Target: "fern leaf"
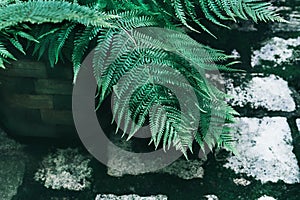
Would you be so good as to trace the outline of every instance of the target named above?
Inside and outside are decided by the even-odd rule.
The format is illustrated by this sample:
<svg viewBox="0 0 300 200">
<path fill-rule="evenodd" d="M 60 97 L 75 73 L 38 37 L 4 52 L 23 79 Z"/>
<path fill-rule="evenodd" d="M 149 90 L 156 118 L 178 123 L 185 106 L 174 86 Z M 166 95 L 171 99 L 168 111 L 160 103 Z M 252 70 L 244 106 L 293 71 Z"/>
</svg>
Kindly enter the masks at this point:
<svg viewBox="0 0 300 200">
<path fill-rule="evenodd" d="M 94 39 L 103 29 L 99 27 L 88 26 L 82 32 L 78 32 L 75 38 L 74 43 L 74 49 L 72 55 L 73 69 L 74 75 L 73 82 L 75 83 L 77 76 L 78 73 L 81 66 L 81 63 L 83 60 L 84 55 L 89 45 L 90 41 Z"/>
<path fill-rule="evenodd" d="M 21 43 L 15 38 L 9 38 L 10 43 L 17 49 L 25 55 L 26 54 Z"/>
<path fill-rule="evenodd" d="M 55 23 L 59 23 L 65 20 L 86 25 L 90 25 L 102 27 L 114 27 L 108 20 L 114 19 L 118 17 L 117 15 L 109 15 L 105 13 L 92 9 L 88 7 L 79 5 L 75 3 L 71 3 L 63 1 L 37 0 L 36 1 L 18 2 L 4 6 L 0 6 L 0 30 L 1 30 L 7 27 L 14 26 L 18 25 L 20 23 L 29 22 L 35 24 L 39 24 L 49 22 Z"/>
<path fill-rule="evenodd" d="M 36 42 L 34 43 L 39 43 L 39 41 L 31 35 L 23 31 L 18 31 L 16 34 L 16 35 L 21 37 L 22 38 L 27 39 L 29 41 Z"/>
<path fill-rule="evenodd" d="M 0 42 L 0 56 L 5 59 L 8 58 L 13 60 L 17 60 L 16 59 L 5 47 L 4 44 Z"/>
</svg>

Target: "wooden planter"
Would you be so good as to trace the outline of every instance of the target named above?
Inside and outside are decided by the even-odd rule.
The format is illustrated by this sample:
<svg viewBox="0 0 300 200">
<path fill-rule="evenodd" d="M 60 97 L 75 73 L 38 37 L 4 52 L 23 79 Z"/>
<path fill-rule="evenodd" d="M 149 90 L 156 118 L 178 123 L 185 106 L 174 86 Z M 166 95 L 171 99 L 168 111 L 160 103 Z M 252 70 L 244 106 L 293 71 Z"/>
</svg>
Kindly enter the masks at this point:
<svg viewBox="0 0 300 200">
<path fill-rule="evenodd" d="M 71 102 L 72 88 L 72 66 L 57 66 L 54 68 L 47 67 L 43 62 L 39 62 L 28 60 L 19 60 L 14 62 L 4 70 L 0 69 L 0 120 L 1 126 L 9 133 L 14 135 L 23 136 L 54 137 L 67 137 L 76 134 L 71 111 L 72 106 Z"/>
</svg>

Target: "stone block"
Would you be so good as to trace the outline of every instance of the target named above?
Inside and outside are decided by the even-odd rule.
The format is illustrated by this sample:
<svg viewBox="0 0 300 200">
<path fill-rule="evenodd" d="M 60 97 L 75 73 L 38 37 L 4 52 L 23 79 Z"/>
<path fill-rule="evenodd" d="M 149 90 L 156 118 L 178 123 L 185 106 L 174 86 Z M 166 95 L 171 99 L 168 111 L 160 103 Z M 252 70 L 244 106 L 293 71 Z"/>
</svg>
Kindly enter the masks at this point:
<svg viewBox="0 0 300 200">
<path fill-rule="evenodd" d="M 19 60 L 18 61 L 14 61 L 11 65 L 7 65 L 7 68 L 3 70 L 1 68 L 0 73 L 1 74 L 6 76 L 23 77 L 42 78 L 46 78 L 47 76 L 47 72 L 46 67 L 44 63 L 40 62 L 25 60 Z"/>
<path fill-rule="evenodd" d="M 71 84 L 72 83 L 73 77 L 73 71 L 72 64 L 65 65 L 59 64 L 60 65 L 56 65 L 54 68 L 48 67 L 47 69 L 47 73 L 49 78 L 61 79 L 66 80 L 70 80 Z"/>
<path fill-rule="evenodd" d="M 41 112 L 41 117 L 43 121 L 44 122 L 50 124 L 58 124 L 71 125 L 75 124 L 73 122 L 72 112 L 71 111 L 63 110 L 54 110 L 42 109 Z"/>
<path fill-rule="evenodd" d="M 32 78 L 16 77 L 0 76 L 0 88 L 1 92 L 6 93 L 10 93 L 29 94 L 33 94 L 35 91 L 34 85 L 34 81 Z"/>
<path fill-rule="evenodd" d="M 11 94 L 13 95 L 8 95 L 4 96 L 5 102 L 12 107 L 18 107 L 32 109 L 52 109 L 53 107 L 53 97 L 49 95 L 37 95 L 17 94 Z"/>
<path fill-rule="evenodd" d="M 72 108 L 72 96 L 70 95 L 53 95 L 53 99 L 54 109 L 59 110 L 71 110 Z"/>
<path fill-rule="evenodd" d="M 72 85 L 72 81 L 70 80 L 67 81 L 50 79 L 39 79 L 35 81 L 35 89 L 37 94 L 56 94 L 67 95 L 71 95 L 72 93 L 73 86 Z"/>
</svg>

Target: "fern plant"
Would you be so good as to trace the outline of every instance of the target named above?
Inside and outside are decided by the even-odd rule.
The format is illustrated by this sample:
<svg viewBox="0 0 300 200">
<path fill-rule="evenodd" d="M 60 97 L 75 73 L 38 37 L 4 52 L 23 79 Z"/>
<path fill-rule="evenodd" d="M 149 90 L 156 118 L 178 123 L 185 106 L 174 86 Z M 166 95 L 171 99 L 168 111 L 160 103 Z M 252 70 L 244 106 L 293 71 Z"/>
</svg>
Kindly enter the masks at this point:
<svg viewBox="0 0 300 200">
<path fill-rule="evenodd" d="M 226 21 L 240 19 L 245 20 L 250 19 L 254 21 L 276 21 L 283 22 L 269 2 L 257 0 L 152 0 L 131 0 L 87 1 L 31 0 L 29 1 L 6 1 L 0 5 L 0 66 L 4 66 L 4 62 L 15 58 L 7 49 L 7 45 L 11 44 L 23 53 L 26 53 L 18 38 L 28 39 L 33 47 L 33 53 L 41 57 L 46 54 L 50 63 L 53 67 L 64 53 L 72 60 L 73 64 L 75 82 L 83 60 L 90 49 L 95 48 L 95 54 L 93 62 L 94 73 L 98 86 L 99 107 L 104 100 L 113 92 L 114 98 L 113 117 L 117 124 L 116 133 L 124 121 L 124 133 L 128 132 L 128 140 L 149 120 L 151 132 L 151 142 L 157 148 L 161 143 L 165 150 L 173 146 L 180 150 L 186 155 L 187 149 L 191 150 L 194 139 L 204 152 L 207 147 L 211 149 L 216 145 L 233 151 L 229 124 L 234 122 L 234 115 L 238 114 L 224 102 L 225 94 L 209 83 L 205 77 L 204 72 L 211 70 L 232 70 L 227 67 L 235 63 L 223 52 L 198 43 L 189 37 L 180 26 L 184 26 L 193 31 L 199 32 L 203 30 L 211 34 L 202 21 L 206 20 L 226 28 Z M 191 90 L 195 97 L 191 99 L 187 98 L 182 103 L 166 85 L 184 92 Z M 153 27 L 150 29 L 142 29 L 146 27 Z"/>
<path fill-rule="evenodd" d="M 165 21 L 168 25 L 172 25 L 174 20 L 181 22 L 181 24 L 193 31 L 199 32 L 199 31 L 203 30 L 213 35 L 206 27 L 203 22 L 208 21 L 223 27 L 230 28 L 223 22 L 230 20 L 235 22 L 239 19 L 246 20 L 250 19 L 256 22 L 261 21 L 273 21 L 284 22 L 286 21 L 277 14 L 276 9 L 272 8 L 271 3 L 263 0 L 152 0 L 148 1 L 140 0 L 136 0 L 126 1 L 118 0 L 116 1 L 112 1 L 114 4 L 113 9 L 117 8 L 120 9 L 130 9 L 128 10 L 136 9 L 141 10 L 148 14 L 155 15 L 160 18 L 160 21 Z M 192 23 L 199 26 L 200 30 L 192 25 Z"/>
</svg>

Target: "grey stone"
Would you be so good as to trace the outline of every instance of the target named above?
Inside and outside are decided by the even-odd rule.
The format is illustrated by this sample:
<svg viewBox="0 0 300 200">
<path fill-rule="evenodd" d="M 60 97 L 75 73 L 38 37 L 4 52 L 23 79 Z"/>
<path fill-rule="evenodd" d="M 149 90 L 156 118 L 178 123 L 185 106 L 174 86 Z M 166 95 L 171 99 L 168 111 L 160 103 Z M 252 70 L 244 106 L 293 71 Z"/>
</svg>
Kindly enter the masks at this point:
<svg viewBox="0 0 300 200">
<path fill-rule="evenodd" d="M 17 190 L 18 188 L 22 183 L 25 170 L 25 164 L 22 160 L 22 158 L 14 156 L 12 157 L 3 157 L 3 155 L 1 155 L 0 166 L 0 199 L 6 200 L 10 200 L 13 196 L 17 194 Z"/>
<path fill-rule="evenodd" d="M 266 77 L 255 76 L 248 82 L 243 85 L 238 86 L 234 86 L 234 80 L 228 80 L 226 87 L 227 94 L 233 97 L 227 101 L 234 106 L 244 107 L 248 102 L 252 108 L 259 108 L 261 107 L 271 111 L 283 111 L 290 112 L 295 110 L 296 106 L 294 100 L 291 95 L 292 91 L 289 89 L 287 81 L 286 81 L 279 77 L 272 74 Z"/>
<path fill-rule="evenodd" d="M 166 200 L 168 199 L 167 196 L 163 195 L 150 196 L 146 197 L 142 197 L 138 195 L 134 194 L 128 195 L 117 196 L 112 194 L 100 194 L 99 196 L 98 194 L 95 200 Z"/>
<path fill-rule="evenodd" d="M 143 157 L 143 153 L 136 153 L 139 155 L 133 156 L 130 154 L 126 154 L 118 149 L 110 147 L 108 147 L 108 161 L 107 174 L 114 177 L 121 177 L 124 175 L 138 175 L 147 173 L 151 173 L 170 174 L 178 177 L 184 179 L 202 178 L 204 173 L 202 166 L 204 160 L 188 160 L 179 158 L 169 165 L 163 168 L 156 170 L 150 170 L 159 168 L 157 163 L 163 163 L 164 156 L 168 156 L 168 154 L 165 154 L 154 157 L 150 160 L 148 160 Z M 127 140 L 118 136 L 110 138 L 113 143 L 121 149 L 129 152 L 133 152 L 133 144 L 132 140 L 126 141 Z M 112 165 L 114 167 L 108 167 Z"/>
<path fill-rule="evenodd" d="M 274 37 L 269 40 L 263 43 L 260 49 L 256 50 L 253 51 L 251 58 L 251 67 L 260 66 L 264 60 L 265 61 L 273 62 L 274 67 L 275 67 L 284 63 L 290 62 L 296 59 L 299 59 L 295 55 L 295 48 L 300 45 L 300 37 L 294 38 L 285 39 L 277 37 Z"/>
<path fill-rule="evenodd" d="M 19 154 L 22 149 L 23 146 L 18 143 L 15 141 L 9 138 L 6 133 L 2 130 L 0 128 L 0 155 L 3 154 Z"/>
<path fill-rule="evenodd" d="M 300 119 L 296 119 L 296 123 L 299 131 L 300 133 Z"/>
<path fill-rule="evenodd" d="M 204 170 L 202 167 L 203 161 L 201 160 L 183 160 L 181 159 L 174 162 L 170 165 L 166 167 L 156 171 L 153 173 L 168 174 L 173 175 L 186 180 L 197 178 L 202 178 L 204 174 Z M 118 164 L 118 170 L 114 169 L 108 167 L 107 174 L 111 176 L 118 177 L 120 177 L 127 174 L 128 175 L 136 175 L 143 174 L 141 169 L 140 169 L 136 166 L 132 166 L 131 163 L 133 162 L 128 162 L 128 159 L 115 156 L 113 160 L 111 157 L 110 164 L 114 163 Z M 156 164 L 155 159 L 153 162 L 153 166 Z M 124 159 L 124 162 L 121 161 Z"/>
<path fill-rule="evenodd" d="M 270 196 L 265 195 L 261 197 L 256 200 L 276 200 L 276 199 Z"/>
<path fill-rule="evenodd" d="M 78 149 L 73 149 L 70 148 L 66 149 L 59 149 L 54 153 L 49 154 L 48 156 L 43 159 L 41 167 L 36 173 L 34 179 L 37 181 L 42 183 L 46 188 L 59 189 L 64 189 L 76 191 L 80 191 L 90 187 L 90 179 L 92 175 L 92 169 L 93 168 L 89 167 L 90 158 L 83 155 L 79 153 Z"/>
<path fill-rule="evenodd" d="M 143 163 L 138 156 L 134 157 L 129 155 L 125 155 L 116 150 L 108 149 L 108 166 L 113 166 L 113 168 L 109 167 L 107 169 L 107 174 L 111 176 L 118 177 L 125 175 L 137 175 L 147 173 L 149 172 L 145 172 L 144 168 L 145 168 Z M 159 170 L 153 172 L 156 173 L 162 173 L 174 175 L 180 178 L 185 179 L 202 178 L 204 173 L 202 166 L 204 160 L 189 160 L 179 159 L 174 162 L 168 166 Z M 125 142 L 121 140 L 114 140 L 119 143 L 117 145 L 124 150 L 130 151 L 131 147 L 131 141 Z M 147 167 L 152 166 L 151 169 L 156 169 L 157 162 L 159 162 L 161 158 L 155 158 L 147 163 Z M 134 163 L 139 163 L 139 165 L 135 165 Z"/>
<path fill-rule="evenodd" d="M 25 170 L 25 165 L 26 157 L 22 150 L 22 145 L 7 137 L 7 135 L 0 129 L 0 192 L 0 199 L 9 200 L 13 198 L 17 193 L 18 188 L 22 183 Z"/>
<path fill-rule="evenodd" d="M 237 178 L 233 179 L 233 181 L 236 185 L 247 186 L 251 184 L 251 182 L 243 178 Z"/>
<path fill-rule="evenodd" d="M 204 170 L 202 167 L 203 161 L 199 160 L 177 160 L 170 165 L 166 167 L 155 172 L 156 173 L 168 174 L 173 175 L 186 180 L 197 178 L 202 178 L 204 174 Z M 126 162 L 128 161 L 126 158 L 115 158 L 110 160 L 110 164 L 114 163 L 118 164 L 118 170 L 114 169 L 108 167 L 107 172 L 108 175 L 116 177 L 120 177 L 127 174 L 128 175 L 135 175 L 144 174 L 139 172 L 143 171 L 141 170 L 135 166 L 131 165 L 132 162 Z M 155 165 L 155 161 L 153 161 L 153 165 Z M 124 163 L 122 160 L 124 159 Z"/>
<path fill-rule="evenodd" d="M 140 163 L 138 158 L 134 157 L 132 157 L 129 155 L 125 155 L 121 154 L 119 150 L 108 147 L 108 163 L 107 174 L 111 176 L 118 177 L 120 177 L 127 174 L 132 175 L 136 175 L 140 174 L 141 168 L 142 167 L 139 168 L 132 163 Z M 118 137 L 120 136 L 114 136 L 113 134 L 113 137 L 109 139 L 120 148 L 126 151 L 130 151 L 132 147 L 132 142 L 131 140 L 127 141 L 123 138 Z M 114 168 L 108 167 L 110 166 L 114 166 Z"/>
<path fill-rule="evenodd" d="M 216 195 L 211 194 L 203 196 L 208 200 L 219 200 L 219 199 Z"/>
<path fill-rule="evenodd" d="M 177 176 L 180 178 L 188 180 L 191 179 L 199 178 L 203 178 L 204 174 L 204 170 L 202 166 L 203 165 L 203 161 L 201 160 L 185 160 L 181 159 L 176 161 L 175 162 L 159 171 L 161 173 L 166 173 Z"/>
<path fill-rule="evenodd" d="M 281 180 L 289 184 L 300 183 L 300 172 L 296 157 L 293 152 L 292 139 L 290 129 L 286 119 L 282 117 L 265 117 L 261 119 L 257 118 L 248 118 L 244 117 L 238 119 L 235 126 L 234 137 L 237 141 L 236 149 L 239 155 L 230 156 L 227 160 L 228 161 L 224 166 L 233 170 L 237 173 L 245 173 L 246 175 L 254 177 L 264 183 L 269 182 L 276 182 Z"/>
</svg>

